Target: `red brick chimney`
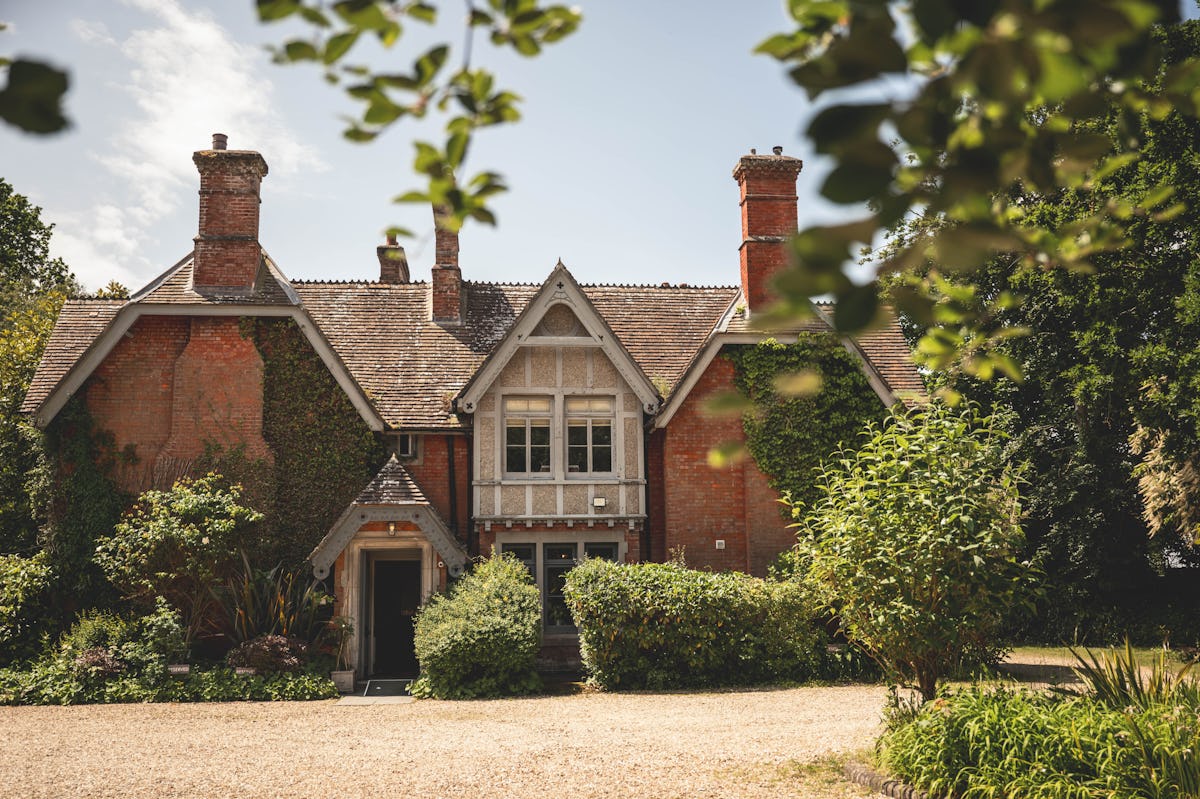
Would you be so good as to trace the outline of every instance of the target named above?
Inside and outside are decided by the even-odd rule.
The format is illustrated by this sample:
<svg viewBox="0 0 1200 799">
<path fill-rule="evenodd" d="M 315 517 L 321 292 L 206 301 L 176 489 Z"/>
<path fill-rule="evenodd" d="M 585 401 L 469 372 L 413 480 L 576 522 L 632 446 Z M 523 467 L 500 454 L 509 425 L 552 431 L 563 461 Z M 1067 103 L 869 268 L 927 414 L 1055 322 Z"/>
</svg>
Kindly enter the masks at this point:
<svg viewBox="0 0 1200 799">
<path fill-rule="evenodd" d="M 404 248 L 397 243 L 396 236 L 389 234 L 386 240 L 386 244 L 377 247 L 377 255 L 380 266 L 380 273 L 379 282 L 387 284 L 401 284 L 410 282 L 409 268 Z"/>
<path fill-rule="evenodd" d="M 772 285 L 773 277 L 787 265 L 786 239 L 797 230 L 797 204 L 796 181 L 803 165 L 801 159 L 782 155 L 782 147 L 773 147 L 773 155 L 757 155 L 755 151 L 741 158 L 732 175 L 739 184 L 743 242 L 740 247 L 741 286 L 749 311 L 764 310 L 776 297 Z"/>
<path fill-rule="evenodd" d="M 258 152 L 226 150 L 227 136 L 218 133 L 213 135 L 212 149 L 194 152 L 193 160 L 200 174 L 200 201 L 199 232 L 195 239 L 193 285 L 198 289 L 220 289 L 247 293 L 253 291 L 261 260 L 259 235 L 260 184 L 268 169 L 266 162 Z"/>
<path fill-rule="evenodd" d="M 448 229 L 444 224 L 446 213 L 444 209 L 435 207 L 433 211 L 435 224 L 435 239 L 436 261 L 432 268 L 431 293 L 432 321 L 448 326 L 456 326 L 462 324 L 462 308 L 463 292 L 461 272 L 458 264 L 459 242 L 457 232 Z"/>
</svg>

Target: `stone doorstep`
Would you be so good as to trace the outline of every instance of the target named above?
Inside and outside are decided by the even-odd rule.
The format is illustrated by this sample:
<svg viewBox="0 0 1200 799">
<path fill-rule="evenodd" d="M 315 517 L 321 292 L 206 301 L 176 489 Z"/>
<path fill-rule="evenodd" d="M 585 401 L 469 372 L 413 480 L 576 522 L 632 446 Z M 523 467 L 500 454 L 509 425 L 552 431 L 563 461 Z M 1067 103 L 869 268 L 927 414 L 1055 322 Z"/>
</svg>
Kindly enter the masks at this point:
<svg viewBox="0 0 1200 799">
<path fill-rule="evenodd" d="M 383 696 L 367 697 L 351 694 L 353 695 L 345 695 L 338 699 L 334 704 L 339 706 L 395 705 L 406 704 L 418 701 L 413 696 Z"/>
</svg>

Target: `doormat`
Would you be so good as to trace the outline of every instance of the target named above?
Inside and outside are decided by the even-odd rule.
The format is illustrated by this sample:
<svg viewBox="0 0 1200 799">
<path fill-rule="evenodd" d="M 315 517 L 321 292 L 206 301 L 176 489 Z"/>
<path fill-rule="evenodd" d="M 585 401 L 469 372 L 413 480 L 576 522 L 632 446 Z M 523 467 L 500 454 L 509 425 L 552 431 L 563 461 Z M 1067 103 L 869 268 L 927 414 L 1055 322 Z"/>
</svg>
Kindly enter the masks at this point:
<svg viewBox="0 0 1200 799">
<path fill-rule="evenodd" d="M 389 696 L 404 696 L 409 695 L 408 687 L 412 681 L 411 679 L 370 679 L 367 683 L 362 695 L 366 697 Z"/>
</svg>

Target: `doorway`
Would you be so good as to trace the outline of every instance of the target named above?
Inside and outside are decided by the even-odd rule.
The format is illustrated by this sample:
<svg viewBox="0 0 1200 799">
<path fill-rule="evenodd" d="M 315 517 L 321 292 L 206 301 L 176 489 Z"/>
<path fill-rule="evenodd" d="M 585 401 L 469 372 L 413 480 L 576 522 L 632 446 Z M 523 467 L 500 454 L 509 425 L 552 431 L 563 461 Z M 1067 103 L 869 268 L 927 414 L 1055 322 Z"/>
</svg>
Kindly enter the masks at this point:
<svg viewBox="0 0 1200 799">
<path fill-rule="evenodd" d="M 371 586 L 369 615 L 370 623 L 367 641 L 369 653 L 367 675 L 376 678 L 401 678 L 416 677 L 419 670 L 414 645 L 414 618 L 421 601 L 421 562 L 417 560 L 396 560 L 370 558 L 370 574 Z"/>
</svg>

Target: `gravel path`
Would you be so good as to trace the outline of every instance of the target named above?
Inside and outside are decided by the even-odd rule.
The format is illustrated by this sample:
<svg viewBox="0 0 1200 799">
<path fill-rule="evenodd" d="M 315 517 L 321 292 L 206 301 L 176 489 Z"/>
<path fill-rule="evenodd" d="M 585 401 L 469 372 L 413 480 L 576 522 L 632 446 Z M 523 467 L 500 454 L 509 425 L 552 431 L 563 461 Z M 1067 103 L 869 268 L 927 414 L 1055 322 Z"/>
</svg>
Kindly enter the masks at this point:
<svg viewBox="0 0 1200 799">
<path fill-rule="evenodd" d="M 683 694 L 585 694 L 482 702 L 424 702 L 350 707 L 327 702 L 0 708 L 0 797 L 337 797 L 417 796 L 422 797 L 711 797 L 715 798 L 809 796 L 795 777 L 805 764 L 829 755 L 868 749 L 877 734 L 885 690 L 875 685 Z"/>
</svg>

